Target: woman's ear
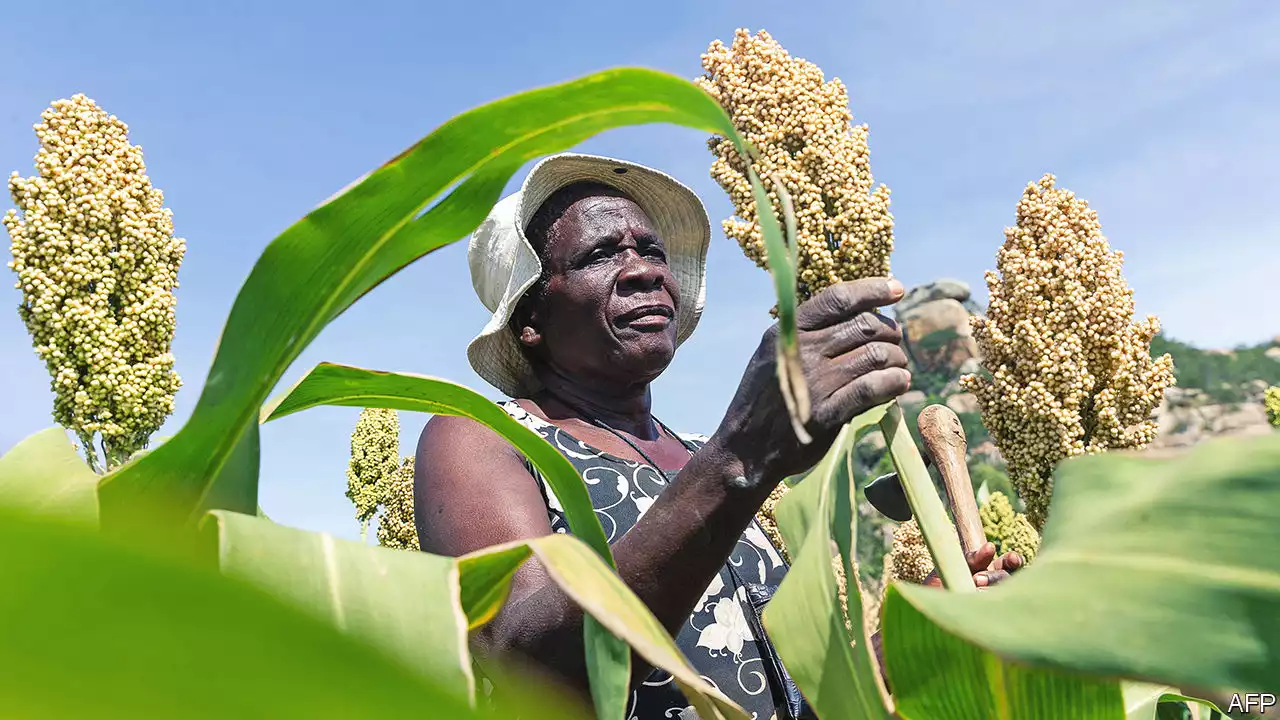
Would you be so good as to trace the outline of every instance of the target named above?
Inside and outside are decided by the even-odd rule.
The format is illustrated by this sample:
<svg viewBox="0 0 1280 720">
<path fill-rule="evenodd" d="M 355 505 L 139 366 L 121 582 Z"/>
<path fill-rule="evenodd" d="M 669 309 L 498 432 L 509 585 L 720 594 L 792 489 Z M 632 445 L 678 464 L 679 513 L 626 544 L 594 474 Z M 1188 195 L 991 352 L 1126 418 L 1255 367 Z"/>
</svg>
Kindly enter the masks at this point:
<svg viewBox="0 0 1280 720">
<path fill-rule="evenodd" d="M 541 345 L 542 337 L 538 327 L 538 314 L 529 299 L 525 298 L 518 303 L 510 322 L 510 326 L 520 344 L 527 349 L 532 349 Z"/>
<path fill-rule="evenodd" d="M 525 325 L 519 329 L 517 336 L 520 343 L 526 348 L 531 349 L 538 347 L 541 343 L 542 338 L 540 333 L 536 328 L 531 325 Z"/>
</svg>

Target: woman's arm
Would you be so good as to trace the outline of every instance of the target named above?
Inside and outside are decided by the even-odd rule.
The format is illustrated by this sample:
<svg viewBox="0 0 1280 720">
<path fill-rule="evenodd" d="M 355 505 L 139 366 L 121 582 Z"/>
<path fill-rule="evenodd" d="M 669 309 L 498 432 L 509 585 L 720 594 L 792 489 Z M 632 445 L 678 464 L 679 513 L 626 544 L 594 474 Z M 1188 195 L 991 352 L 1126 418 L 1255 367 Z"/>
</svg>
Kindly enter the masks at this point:
<svg viewBox="0 0 1280 720">
<path fill-rule="evenodd" d="M 878 279 L 833 286 L 800 307 L 801 361 L 812 399 L 811 444 L 797 442 L 776 380 L 776 328 L 765 335 L 718 430 L 634 526 L 612 545 L 619 575 L 672 635 L 676 633 L 732 550 L 739 537 L 777 482 L 818 462 L 847 420 L 906 391 L 910 380 L 897 326 L 873 311 L 900 298 L 901 285 Z M 547 511 L 537 484 L 524 467 L 519 454 L 495 433 L 469 420 L 437 416 L 428 423 L 419 441 L 415 482 L 415 514 L 422 550 L 456 556 L 496 544 L 550 534 Z M 534 560 L 517 573 L 507 605 L 477 636 L 483 654 L 524 658 L 585 693 L 587 686 L 582 639 L 582 613 Z M 649 669 L 637 658 L 633 678 L 645 678 Z"/>
<path fill-rule="evenodd" d="M 685 621 L 768 494 L 771 485 L 745 487 L 735 480 L 743 475 L 741 463 L 713 447 L 703 447 L 634 526 L 611 546 L 620 576 L 673 636 Z M 415 517 L 422 551 L 457 556 L 498 544 L 552 534 L 546 506 L 537 482 L 526 469 L 518 452 L 496 433 L 466 418 L 434 417 L 421 434 L 415 466 Z M 586 692 L 581 609 L 558 588 L 535 557 L 514 576 L 510 597 L 499 615 L 478 632 L 475 639 L 481 654 L 533 663 L 575 689 Z M 638 655 L 634 660 L 633 680 L 645 678 L 651 669 Z"/>
</svg>

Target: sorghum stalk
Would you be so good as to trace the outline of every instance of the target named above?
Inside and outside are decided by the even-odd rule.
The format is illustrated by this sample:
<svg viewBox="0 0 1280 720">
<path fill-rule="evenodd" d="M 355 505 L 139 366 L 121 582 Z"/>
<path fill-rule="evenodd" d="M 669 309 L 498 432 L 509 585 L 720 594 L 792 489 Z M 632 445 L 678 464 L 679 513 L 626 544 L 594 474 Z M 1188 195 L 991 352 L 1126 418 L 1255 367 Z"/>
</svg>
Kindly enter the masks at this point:
<svg viewBox="0 0 1280 720">
<path fill-rule="evenodd" d="M 171 212 L 163 206 L 163 195 L 148 179 L 141 148 L 129 143 L 126 125 L 82 94 L 53 102 L 34 127 L 41 144 L 35 159 L 37 175 L 24 179 L 15 171 L 9 179 L 9 191 L 18 209 L 6 212 L 3 221 L 11 237 L 12 269 L 18 276 L 16 287 L 23 293 L 18 312 L 33 339 L 34 348 L 52 376 L 55 421 L 76 433 L 91 468 L 100 471 L 94 437 L 100 438 L 104 471 L 119 466 L 147 445 L 150 437 L 174 410 L 174 396 L 181 384 L 171 351 L 175 325 L 177 274 L 186 249 L 184 240 L 174 237 Z"/>
</svg>

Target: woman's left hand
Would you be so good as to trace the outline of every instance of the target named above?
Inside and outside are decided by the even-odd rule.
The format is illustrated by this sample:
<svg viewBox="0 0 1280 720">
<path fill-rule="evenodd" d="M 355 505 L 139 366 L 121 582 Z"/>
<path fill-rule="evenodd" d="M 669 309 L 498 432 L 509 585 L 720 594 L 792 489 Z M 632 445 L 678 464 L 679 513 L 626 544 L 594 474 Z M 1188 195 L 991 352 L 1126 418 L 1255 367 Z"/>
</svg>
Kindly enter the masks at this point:
<svg viewBox="0 0 1280 720">
<path fill-rule="evenodd" d="M 1025 564 L 1023 557 L 1014 551 L 996 558 L 996 547 L 994 543 L 988 542 L 977 550 L 967 555 L 966 559 L 975 584 L 980 589 L 992 586 L 1008 578 Z M 926 578 L 925 584 L 936 587 L 943 586 L 936 570 Z"/>
</svg>

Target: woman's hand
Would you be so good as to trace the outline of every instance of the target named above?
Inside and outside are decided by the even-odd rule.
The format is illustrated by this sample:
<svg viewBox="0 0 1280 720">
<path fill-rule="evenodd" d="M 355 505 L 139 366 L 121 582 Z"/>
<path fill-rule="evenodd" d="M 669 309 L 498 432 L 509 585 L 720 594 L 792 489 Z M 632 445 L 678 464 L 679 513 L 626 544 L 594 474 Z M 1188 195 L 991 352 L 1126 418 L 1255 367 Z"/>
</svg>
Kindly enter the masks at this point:
<svg viewBox="0 0 1280 720">
<path fill-rule="evenodd" d="M 997 558 L 995 543 L 988 542 L 981 548 L 965 556 L 976 586 L 980 589 L 992 586 L 1009 578 L 1011 574 L 1023 567 L 1025 562 L 1022 556 L 1015 552 L 1009 552 Z M 941 587 L 942 583 L 935 570 L 926 578 L 925 585 Z"/>
<path fill-rule="evenodd" d="M 813 441 L 802 445 L 795 435 L 779 385 L 776 360 L 778 328 L 776 324 L 767 331 L 745 371 L 736 394 L 710 444 L 741 462 L 745 481 L 752 486 L 771 484 L 812 467 L 827 451 L 841 428 L 851 419 L 908 391 L 910 383 L 907 357 L 900 345 L 902 338 L 898 325 L 875 310 L 896 303 L 905 291 L 898 281 L 887 278 L 870 278 L 830 286 L 796 309 L 801 367 L 810 395 L 811 415 L 806 427 Z"/>
</svg>

